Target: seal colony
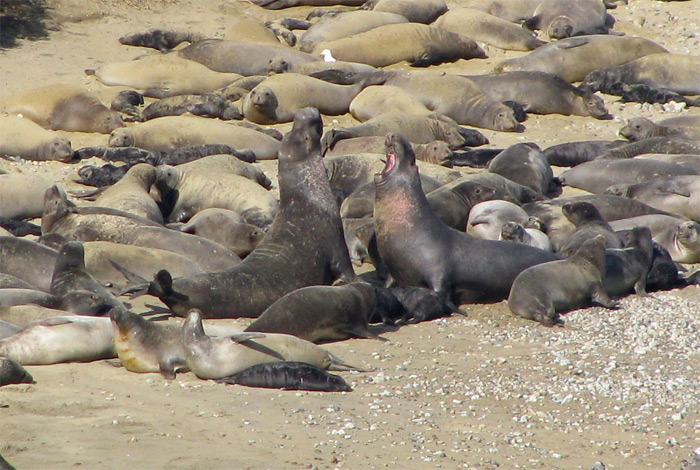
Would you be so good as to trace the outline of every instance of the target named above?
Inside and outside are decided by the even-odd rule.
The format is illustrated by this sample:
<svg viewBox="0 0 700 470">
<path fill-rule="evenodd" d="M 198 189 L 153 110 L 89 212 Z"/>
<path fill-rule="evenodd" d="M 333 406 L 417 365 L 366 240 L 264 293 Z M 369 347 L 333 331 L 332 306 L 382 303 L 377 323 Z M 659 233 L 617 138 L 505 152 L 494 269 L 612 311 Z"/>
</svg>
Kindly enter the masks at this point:
<svg viewBox="0 0 700 470">
<path fill-rule="evenodd" d="M 349 386 L 323 370 L 341 361 L 311 343 L 359 337 L 391 339 L 391 328 L 467 310 L 466 304 L 507 301 L 516 321 L 535 320 L 546 326 L 565 324 L 567 310 L 598 304 L 613 308 L 615 299 L 632 293 L 643 295 L 655 261 L 671 260 L 673 286 L 691 282 L 672 261 L 688 263 L 700 260 L 698 214 L 692 210 L 699 170 L 688 156 L 672 163 L 637 164 L 649 184 L 616 179 L 610 168 L 625 165 L 624 176 L 637 178 L 625 164 L 636 161 L 605 158 L 578 171 L 600 165 L 605 176 L 584 174 L 581 179 L 606 196 L 583 203 L 557 197 L 561 183 L 573 185 L 575 171 L 555 179 L 551 160 L 531 138 L 517 111 L 579 115 L 582 120 L 607 119 L 617 108 L 608 109 L 594 87 L 577 87 L 569 82 L 592 82 L 599 64 L 605 74 L 604 93 L 612 88 L 611 80 L 634 86 L 645 69 L 616 76 L 610 69 L 629 63 L 674 63 L 675 58 L 651 41 L 596 36 L 548 43 L 521 29 L 516 48 L 538 64 L 523 71 L 478 75 L 457 67 L 484 57 L 484 51 L 467 38 L 446 47 L 453 35 L 436 32 L 440 24 L 421 25 L 392 11 L 397 25 L 342 38 L 302 48 L 242 45 L 242 39 L 205 39 L 200 35 L 184 35 L 193 45 L 172 54 L 173 82 L 163 70 L 138 65 L 96 68 L 95 77 L 107 83 L 109 74 L 144 79 L 129 83 L 147 96 L 128 105 L 145 107 L 151 97 L 212 95 L 241 110 L 234 124 L 203 116 L 157 117 L 144 124 L 118 120 L 97 97 L 66 88 L 48 88 L 54 96 L 40 107 L 34 101 L 47 90 L 17 96 L 8 109 L 26 116 L 2 117 L 25 138 L 24 146 L 0 139 L 2 153 L 26 158 L 65 161 L 84 157 L 51 132 L 80 130 L 96 133 L 107 151 L 95 153 L 107 161 L 125 160 L 129 169 L 117 183 L 95 194 L 95 208 L 74 196 L 71 202 L 58 186 L 46 185 L 42 242 L 61 251 L 0 240 L 3 272 L 25 282 L 36 316 L 47 312 L 35 304 L 50 296 L 77 296 L 100 320 L 74 320 L 61 311 L 35 325 L 10 325 L 0 343 L 0 352 L 24 364 L 118 358 L 130 372 L 157 372 L 170 379 L 186 369 L 203 379 L 295 389 L 312 378 L 324 390 L 349 391 Z M 129 312 L 127 298 L 113 298 L 126 285 L 126 293 L 156 295 L 175 316 L 187 318 L 183 328 L 173 319 L 167 328 Z M 427 161 L 417 162 L 413 151 L 438 140 L 445 156 L 431 161 L 456 166 L 479 145 L 489 145 L 477 177 L 467 171 L 450 171 Z M 646 134 L 621 131 L 629 139 L 661 138 L 671 148 L 698 149 L 693 124 L 673 126 L 651 124 Z M 203 156 L 196 172 L 180 161 L 169 166 L 152 157 L 189 146 L 221 145 L 232 148 L 230 155 Z M 353 163 L 345 166 L 321 158 L 339 142 L 388 134 L 385 149 L 340 156 Z M 207 333 L 200 319 L 257 318 L 245 332 Z M 3 190 L 19 201 L 14 220 L 39 216 L 27 185 L 17 184 Z M 108 244 L 149 249 L 153 257 L 112 253 L 88 263 L 89 245 L 108 251 Z M 453 73 L 433 70 L 381 70 L 399 57 L 414 68 L 459 58 Z M 556 62 L 527 51 L 581 52 L 559 70 L 540 69 Z M 320 67 L 316 48 L 330 49 L 338 61 L 357 60 L 358 68 Z M 516 219 L 503 212 L 485 220 L 476 208 L 483 201 L 519 209 Z M 250 69 L 222 70 L 221 63 L 250 50 Z M 526 142 L 498 149 L 500 132 L 519 132 Z M 353 200 L 370 201 L 361 218 L 343 218 Z M 269 115 L 255 116 L 252 109 L 264 94 L 275 102 Z M 82 342 L 89 351 L 45 350 L 47 342 L 57 345 Z M 490 241 L 472 238 L 468 227 L 488 224 Z M 291 333 L 301 338 L 286 350 L 270 338 Z M 116 125 L 77 128 L 92 116 L 105 117 Z M 622 56 L 622 64 L 595 61 L 585 54 Z M 348 125 L 348 110 L 367 119 L 369 124 Z M 278 160 L 272 164 L 241 164 L 236 151 L 252 160 Z M 304 22 L 279 22 L 301 37 Z M 405 100 L 378 104 L 372 91 Z M 263 77 L 274 61 L 286 63 L 281 73 Z M 605 228 L 607 247 L 585 225 Z M 464 12 L 484 23 L 506 25 L 480 13 Z M 376 272 L 357 277 L 351 260 Z M 652 240 L 667 250 L 668 259 L 652 254 Z M 679 167 L 660 183 L 658 169 Z M 177 261 L 155 255 L 160 249 L 182 258 Z M 577 217 L 576 207 L 584 207 L 592 216 Z M 386 46 L 405 37 L 404 49 Z M 291 1 L 275 3 L 274 9 L 300 4 Z M 550 212 L 533 209 L 540 199 Z M 636 198 L 638 212 L 624 209 Z M 39 337 L 29 348 L 19 340 Z M 397 56 L 373 57 L 385 49 Z M 605 140 L 597 154 L 615 145 Z M 218 219 L 207 219 L 206 211 L 217 211 Z M 571 30 L 560 37 L 580 35 L 581 30 Z M 30 107 L 41 109 L 29 122 Z M 656 141 L 640 148 L 662 148 Z M 327 115 L 342 118 L 336 127 Z M 646 86 L 671 86 L 646 80 Z M 88 334 L 96 343 L 78 340 Z M 687 94 L 694 88 L 673 87 Z M 360 227 L 351 237 L 347 227 Z M 242 243 L 233 242 L 238 229 Z"/>
</svg>

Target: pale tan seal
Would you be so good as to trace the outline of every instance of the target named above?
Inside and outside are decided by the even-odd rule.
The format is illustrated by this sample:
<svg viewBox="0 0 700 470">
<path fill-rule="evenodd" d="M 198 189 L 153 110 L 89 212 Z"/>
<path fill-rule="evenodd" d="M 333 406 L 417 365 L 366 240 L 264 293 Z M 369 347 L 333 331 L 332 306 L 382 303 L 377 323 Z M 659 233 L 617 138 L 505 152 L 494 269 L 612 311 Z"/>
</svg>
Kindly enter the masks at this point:
<svg viewBox="0 0 700 470">
<path fill-rule="evenodd" d="M 371 86 L 366 88 L 356 95 L 350 104 L 349 111 L 357 120 L 364 122 L 381 114 L 390 112 L 423 115 L 431 114 L 432 112 L 423 102 L 409 92 L 400 87 L 389 85 L 383 85 L 381 86 Z"/>
<path fill-rule="evenodd" d="M 0 217 L 19 220 L 40 217 L 44 203 L 44 192 L 53 184 L 44 178 L 36 175 L 28 174 L 4 174 L 0 176 Z M 2 126 L 2 120 L 0 120 L 0 126 Z"/>
<path fill-rule="evenodd" d="M 69 163 L 73 156 L 73 151 L 70 140 L 66 137 L 56 132 L 45 129 L 29 119 L 13 116 L 0 117 L 0 156 L 18 156 L 30 160 L 55 160 Z"/>
<path fill-rule="evenodd" d="M 125 125 L 119 114 L 111 110 L 101 103 L 97 96 L 81 87 L 76 85 L 57 84 L 45 86 L 14 95 L 5 101 L 2 106 L 5 112 L 21 115 L 36 122 L 40 125 L 55 130 L 60 130 L 80 132 L 93 132 L 106 134 Z"/>
</svg>

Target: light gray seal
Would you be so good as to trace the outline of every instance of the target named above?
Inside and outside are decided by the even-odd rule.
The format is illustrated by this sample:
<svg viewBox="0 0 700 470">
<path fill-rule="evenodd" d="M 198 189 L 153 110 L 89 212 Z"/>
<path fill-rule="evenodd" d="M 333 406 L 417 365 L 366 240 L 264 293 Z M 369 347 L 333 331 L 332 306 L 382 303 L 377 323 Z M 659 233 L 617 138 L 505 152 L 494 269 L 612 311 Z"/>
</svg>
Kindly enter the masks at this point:
<svg viewBox="0 0 700 470">
<path fill-rule="evenodd" d="M 647 204 L 658 209 L 683 216 L 700 223 L 700 176 L 693 175 L 664 177 L 640 183 L 614 185 L 607 189 L 606 193 L 630 198 Z"/>
<path fill-rule="evenodd" d="M 637 227 L 648 227 L 651 231 L 653 240 L 667 250 L 674 262 L 683 263 L 696 263 L 700 261 L 700 224 L 679 218 L 667 215 L 656 214 L 634 217 L 613 221 L 609 224 L 617 231 L 632 230 Z"/>
<path fill-rule="evenodd" d="M 700 137 L 700 128 L 694 126 L 692 127 L 665 125 L 661 122 L 655 123 L 649 119 L 642 117 L 634 117 L 624 126 L 617 133 L 631 141 L 638 141 L 649 138 L 654 137 L 687 138 L 698 140 Z"/>
<path fill-rule="evenodd" d="M 603 236 L 597 236 L 587 242 L 572 256 L 567 259 L 536 265 L 521 272 L 515 279 L 508 298 L 508 306 L 513 313 L 523 318 L 537 321 L 547 326 L 551 326 L 561 322 L 558 312 L 589 306 L 593 302 L 612 309 L 615 305 L 604 290 L 602 283 L 605 267 L 605 252 Z"/>
</svg>

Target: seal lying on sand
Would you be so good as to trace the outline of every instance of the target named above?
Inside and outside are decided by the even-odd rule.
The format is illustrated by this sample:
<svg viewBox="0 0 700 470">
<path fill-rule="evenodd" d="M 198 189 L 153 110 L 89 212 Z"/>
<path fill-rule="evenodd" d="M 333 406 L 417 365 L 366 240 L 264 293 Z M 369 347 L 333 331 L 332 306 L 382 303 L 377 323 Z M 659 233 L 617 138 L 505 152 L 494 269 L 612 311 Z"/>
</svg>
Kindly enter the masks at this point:
<svg viewBox="0 0 700 470">
<path fill-rule="evenodd" d="M 30 160 L 53 160 L 68 162 L 73 158 L 73 150 L 69 139 L 55 132 L 43 128 L 31 120 L 15 116 L 0 117 L 0 156 L 18 156 Z"/>
<path fill-rule="evenodd" d="M 240 385 L 251 387 L 270 388 L 289 390 L 332 391 L 353 391 L 341 376 L 331 374 L 318 367 L 304 362 L 284 361 L 256 364 L 234 375 L 217 379 L 216 382 L 221 383 Z"/>
</svg>

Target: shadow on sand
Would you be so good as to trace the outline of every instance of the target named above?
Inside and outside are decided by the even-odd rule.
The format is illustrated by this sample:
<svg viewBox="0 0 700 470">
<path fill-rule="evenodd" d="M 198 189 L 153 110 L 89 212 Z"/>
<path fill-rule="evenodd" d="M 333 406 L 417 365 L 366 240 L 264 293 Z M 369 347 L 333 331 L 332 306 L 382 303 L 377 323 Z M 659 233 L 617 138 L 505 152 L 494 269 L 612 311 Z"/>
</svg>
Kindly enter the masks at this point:
<svg viewBox="0 0 700 470">
<path fill-rule="evenodd" d="M 48 17 L 47 7 L 44 0 L 0 0 L 0 49 L 5 48 L 16 47 L 18 44 L 17 39 L 23 39 L 34 40 L 47 38 L 49 33 L 45 22 Z"/>
</svg>

